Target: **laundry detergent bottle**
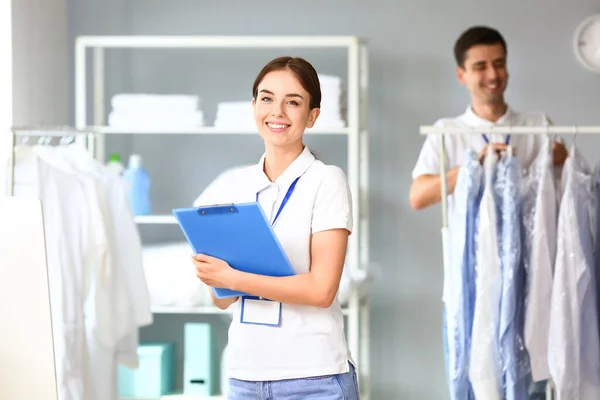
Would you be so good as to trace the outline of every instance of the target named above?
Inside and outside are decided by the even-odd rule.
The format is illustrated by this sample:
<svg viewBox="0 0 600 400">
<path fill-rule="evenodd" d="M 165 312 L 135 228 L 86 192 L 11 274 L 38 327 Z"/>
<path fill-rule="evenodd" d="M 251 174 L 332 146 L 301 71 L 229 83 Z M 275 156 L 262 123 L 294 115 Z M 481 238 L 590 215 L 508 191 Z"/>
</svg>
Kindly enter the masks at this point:
<svg viewBox="0 0 600 400">
<path fill-rule="evenodd" d="M 150 191 L 150 179 L 149 175 L 142 165 L 142 157 L 137 154 L 132 154 L 130 157 L 127 169 L 123 172 L 123 178 L 125 181 L 127 196 L 132 212 L 135 216 L 148 215 L 151 213 Z"/>
</svg>

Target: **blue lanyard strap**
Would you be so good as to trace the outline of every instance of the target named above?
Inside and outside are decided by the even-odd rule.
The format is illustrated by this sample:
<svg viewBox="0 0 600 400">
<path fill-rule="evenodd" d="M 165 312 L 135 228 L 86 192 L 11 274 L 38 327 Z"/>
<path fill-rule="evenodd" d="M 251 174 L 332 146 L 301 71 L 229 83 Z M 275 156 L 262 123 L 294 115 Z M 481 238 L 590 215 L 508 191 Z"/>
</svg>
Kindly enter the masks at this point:
<svg viewBox="0 0 600 400">
<path fill-rule="evenodd" d="M 488 138 L 487 135 L 483 134 L 482 135 L 482 136 L 487 145 L 488 144 L 490 143 Z M 506 145 L 509 145 L 510 143 L 510 135 L 506 135 L 505 142 Z"/>
<path fill-rule="evenodd" d="M 277 220 L 281 212 L 285 206 L 291 196 L 300 177 L 297 177 L 293 182 L 288 189 L 288 190 L 282 201 L 282 202 L 272 223 L 271 226 L 273 226 Z M 258 203 L 258 197 L 259 193 L 257 193 L 256 196 L 256 200 Z"/>
</svg>

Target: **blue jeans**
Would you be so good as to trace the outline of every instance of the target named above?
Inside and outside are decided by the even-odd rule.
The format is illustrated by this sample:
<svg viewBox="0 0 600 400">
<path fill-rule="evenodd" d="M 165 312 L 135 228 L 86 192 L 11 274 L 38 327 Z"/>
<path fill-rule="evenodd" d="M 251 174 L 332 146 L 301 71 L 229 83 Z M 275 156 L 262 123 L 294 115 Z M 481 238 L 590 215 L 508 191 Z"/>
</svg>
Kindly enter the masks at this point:
<svg viewBox="0 0 600 400">
<path fill-rule="evenodd" d="M 302 399 L 319 400 L 359 400 L 359 393 L 356 372 L 353 366 L 350 363 L 350 371 L 347 373 L 332 375 L 275 381 L 255 382 L 245 381 L 229 378 L 229 385 L 228 400 L 298 400 Z"/>
</svg>

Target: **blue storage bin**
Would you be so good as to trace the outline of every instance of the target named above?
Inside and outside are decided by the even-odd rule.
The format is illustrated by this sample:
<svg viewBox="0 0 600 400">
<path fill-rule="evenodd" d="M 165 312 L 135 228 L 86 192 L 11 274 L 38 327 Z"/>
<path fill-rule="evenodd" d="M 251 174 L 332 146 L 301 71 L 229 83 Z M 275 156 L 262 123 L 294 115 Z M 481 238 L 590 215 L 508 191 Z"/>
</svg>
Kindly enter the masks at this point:
<svg viewBox="0 0 600 400">
<path fill-rule="evenodd" d="M 123 366 L 119 365 L 119 391 L 120 397 L 158 397 L 163 395 L 170 394 L 175 390 L 175 347 L 173 343 L 149 343 L 138 346 L 139 365 L 138 369 L 133 370 Z"/>
</svg>

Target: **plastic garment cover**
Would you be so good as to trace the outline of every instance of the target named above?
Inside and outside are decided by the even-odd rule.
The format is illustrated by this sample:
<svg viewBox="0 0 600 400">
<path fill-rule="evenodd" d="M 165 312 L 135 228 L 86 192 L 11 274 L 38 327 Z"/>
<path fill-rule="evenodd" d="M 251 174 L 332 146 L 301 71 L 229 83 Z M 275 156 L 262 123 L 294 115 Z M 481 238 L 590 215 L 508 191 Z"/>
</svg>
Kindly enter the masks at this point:
<svg viewBox="0 0 600 400">
<path fill-rule="evenodd" d="M 504 379 L 504 400 L 527 400 L 528 396 L 527 383 L 527 377 L 530 371 L 528 358 L 525 349 L 523 337 L 524 314 L 523 310 L 524 294 L 524 273 L 522 241 L 521 194 L 521 163 L 518 157 L 509 156 L 498 163 L 497 177 L 495 188 L 498 198 L 499 219 L 500 223 L 500 256 L 502 276 L 502 291 L 500 303 L 499 346 L 501 366 Z"/>
<path fill-rule="evenodd" d="M 550 374 L 554 382 L 558 400 L 600 400 L 600 353 L 597 322 L 596 279 L 593 267 L 593 226 L 595 203 L 593 195 L 593 180 L 576 149 L 571 148 L 563 172 L 563 195 L 559 210 L 557 236 L 557 252 L 552 293 L 548 358 Z"/>
<path fill-rule="evenodd" d="M 483 170 L 475 152 L 467 152 L 461 166 L 453 195 L 455 204 L 451 229 L 452 257 L 451 261 L 450 280 L 451 293 L 446 304 L 448 334 L 449 378 L 450 391 L 452 400 L 470 400 L 475 398 L 468 378 L 468 368 L 470 356 L 471 340 L 471 332 L 475 302 L 475 239 L 476 221 L 482 189 Z"/>
<path fill-rule="evenodd" d="M 469 377 L 477 400 L 499 400 L 503 399 L 502 380 L 502 374 L 500 366 L 498 339 L 500 301 L 502 288 L 501 267 L 498 243 L 498 218 L 494 190 L 497 160 L 496 154 L 490 151 L 487 155 L 484 163 L 485 183 L 479 210 L 476 258 L 476 300 L 473 325 L 471 355 L 471 359 L 469 367 Z"/>
<path fill-rule="evenodd" d="M 550 314 L 548 306 L 551 300 L 553 275 L 556 250 L 557 208 L 550 140 L 545 136 L 540 153 L 536 161 L 527 172 L 523 179 L 523 216 L 525 232 L 525 265 L 527 280 L 526 284 L 525 321 L 525 346 L 529 355 L 531 366 L 532 380 L 539 381 L 549 379 L 550 375 L 548 368 L 548 341 Z"/>
<path fill-rule="evenodd" d="M 600 167 L 597 167 L 595 180 L 596 206 L 596 212 L 595 216 L 596 218 L 595 225 L 596 229 L 595 240 L 594 239 L 595 245 L 595 264 L 596 282 L 597 304 L 597 308 L 599 313 L 598 318 L 600 319 L 600 252 Z M 600 331 L 600 320 L 599 321 L 599 333 Z"/>
</svg>

